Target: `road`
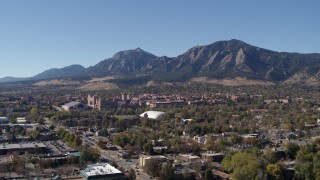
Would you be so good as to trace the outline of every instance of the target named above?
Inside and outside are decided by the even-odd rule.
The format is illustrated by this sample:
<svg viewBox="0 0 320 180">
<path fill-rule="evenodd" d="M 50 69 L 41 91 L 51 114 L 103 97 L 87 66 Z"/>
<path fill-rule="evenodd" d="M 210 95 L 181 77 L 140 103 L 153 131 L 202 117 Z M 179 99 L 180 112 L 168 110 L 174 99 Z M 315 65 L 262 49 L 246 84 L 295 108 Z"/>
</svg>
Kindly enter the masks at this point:
<svg viewBox="0 0 320 180">
<path fill-rule="evenodd" d="M 119 168 L 120 166 L 128 170 L 133 169 L 136 173 L 136 179 L 139 180 L 146 180 L 150 179 L 150 176 L 146 174 L 138 164 L 139 164 L 139 159 L 130 159 L 130 161 L 118 157 L 117 155 L 117 151 L 113 150 L 107 150 L 101 149 L 92 139 L 88 139 L 90 138 L 85 136 L 80 136 L 81 139 L 83 143 L 100 150 L 101 158 L 102 159 L 107 159 L 107 160 L 116 162 L 118 164 Z M 68 131 L 70 131 L 71 130 L 67 127 L 62 126 L 60 125 L 56 125 L 56 127 L 57 129 L 62 128 Z"/>
<path fill-rule="evenodd" d="M 100 150 L 101 158 L 103 159 L 107 159 L 107 160 L 116 162 L 119 167 L 122 167 L 128 170 L 133 169 L 136 173 L 136 179 L 139 180 L 145 180 L 150 179 L 150 176 L 143 172 L 140 166 L 139 165 L 139 159 L 123 159 L 117 156 L 117 150 L 108 150 L 102 149 L 93 141 L 87 137 L 83 136 L 81 136 L 83 142 L 90 145 L 92 147 L 98 148 Z"/>
</svg>

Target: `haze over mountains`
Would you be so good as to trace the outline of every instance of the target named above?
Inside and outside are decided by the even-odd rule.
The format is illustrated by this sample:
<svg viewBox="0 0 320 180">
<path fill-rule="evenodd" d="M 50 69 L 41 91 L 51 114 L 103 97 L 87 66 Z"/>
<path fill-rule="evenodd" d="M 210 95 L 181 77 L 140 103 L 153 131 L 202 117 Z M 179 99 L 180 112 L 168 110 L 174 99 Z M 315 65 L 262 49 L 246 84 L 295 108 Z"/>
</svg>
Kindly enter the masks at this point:
<svg viewBox="0 0 320 180">
<path fill-rule="evenodd" d="M 132 50 L 121 51 L 115 54 L 112 58 L 106 59 L 93 66 L 86 68 L 80 65 L 73 65 L 59 69 L 51 69 L 29 78 L 18 78 L 8 77 L 0 79 L 0 82 L 7 82 L 37 80 L 43 80 L 59 78 L 103 77 L 108 76 L 128 77 L 132 78 L 137 77 L 150 77 L 150 79 L 155 79 L 167 81 L 185 81 L 197 77 L 205 77 L 214 79 L 235 78 L 239 77 L 249 79 L 280 83 L 286 82 L 291 83 L 319 83 L 320 75 L 320 54 L 305 54 L 281 52 L 277 52 L 253 46 L 241 41 L 235 39 L 227 41 L 219 41 L 209 45 L 203 46 L 196 46 L 190 49 L 186 52 L 176 57 L 158 57 L 139 48 Z"/>
</svg>

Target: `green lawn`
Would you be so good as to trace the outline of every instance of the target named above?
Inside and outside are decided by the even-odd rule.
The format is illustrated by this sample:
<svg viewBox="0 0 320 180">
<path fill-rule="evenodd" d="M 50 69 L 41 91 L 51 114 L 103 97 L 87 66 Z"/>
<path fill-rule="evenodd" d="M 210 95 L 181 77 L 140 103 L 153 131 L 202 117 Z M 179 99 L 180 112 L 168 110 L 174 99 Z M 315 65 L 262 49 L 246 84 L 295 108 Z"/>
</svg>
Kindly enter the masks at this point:
<svg viewBox="0 0 320 180">
<path fill-rule="evenodd" d="M 120 120 L 128 119 L 132 119 L 136 118 L 136 115 L 115 115 L 114 117 Z"/>
</svg>

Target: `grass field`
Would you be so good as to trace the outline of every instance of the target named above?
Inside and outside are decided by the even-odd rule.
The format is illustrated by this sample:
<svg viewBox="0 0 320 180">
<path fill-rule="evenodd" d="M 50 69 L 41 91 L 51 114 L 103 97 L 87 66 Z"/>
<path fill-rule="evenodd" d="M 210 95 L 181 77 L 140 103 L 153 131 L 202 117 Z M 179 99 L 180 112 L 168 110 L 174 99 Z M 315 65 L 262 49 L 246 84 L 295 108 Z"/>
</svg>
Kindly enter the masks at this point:
<svg viewBox="0 0 320 180">
<path fill-rule="evenodd" d="M 127 119 L 134 119 L 138 116 L 134 115 L 115 115 L 114 117 L 120 120 Z"/>
</svg>

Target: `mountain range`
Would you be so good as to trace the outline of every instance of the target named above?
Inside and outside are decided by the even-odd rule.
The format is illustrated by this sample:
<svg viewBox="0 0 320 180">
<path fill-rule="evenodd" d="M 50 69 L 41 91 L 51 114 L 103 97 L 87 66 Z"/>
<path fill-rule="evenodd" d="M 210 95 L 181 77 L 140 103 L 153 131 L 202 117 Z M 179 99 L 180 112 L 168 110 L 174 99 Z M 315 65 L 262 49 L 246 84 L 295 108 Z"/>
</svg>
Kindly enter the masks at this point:
<svg viewBox="0 0 320 180">
<path fill-rule="evenodd" d="M 239 77 L 254 80 L 266 81 L 276 83 L 290 82 L 297 83 L 304 83 L 311 81 L 318 83 L 320 78 L 320 54 L 316 53 L 310 54 L 305 54 L 282 52 L 277 52 L 253 46 L 239 40 L 232 39 L 228 41 L 219 41 L 209 45 L 193 47 L 186 52 L 176 57 L 158 57 L 139 48 L 132 50 L 121 51 L 117 53 L 112 57 L 104 60 L 93 66 L 86 68 L 80 65 L 73 65 L 59 69 L 52 69 L 48 70 L 29 78 L 18 78 L 8 77 L 0 79 L 0 82 L 7 82 L 37 80 L 45 80 L 59 78 L 85 78 L 111 76 L 126 78 L 150 77 L 150 79 L 155 79 L 167 81 L 186 81 L 196 77 L 205 77 L 214 79 L 235 78 Z"/>
</svg>

